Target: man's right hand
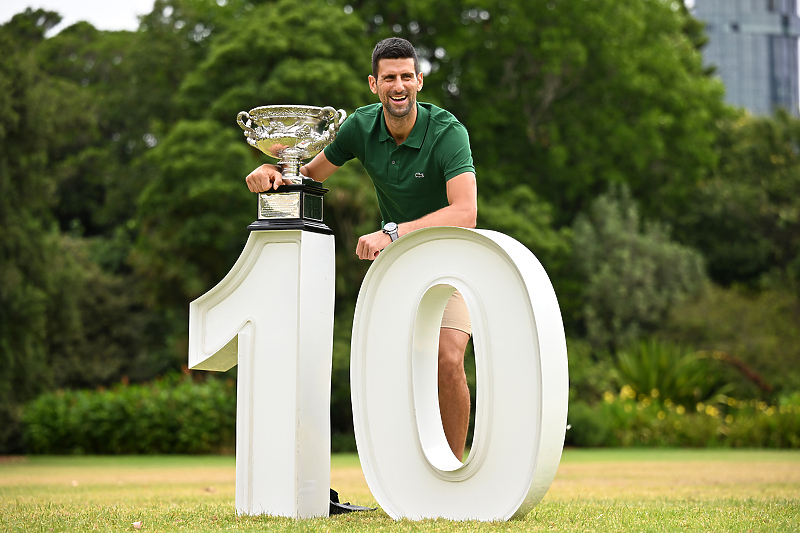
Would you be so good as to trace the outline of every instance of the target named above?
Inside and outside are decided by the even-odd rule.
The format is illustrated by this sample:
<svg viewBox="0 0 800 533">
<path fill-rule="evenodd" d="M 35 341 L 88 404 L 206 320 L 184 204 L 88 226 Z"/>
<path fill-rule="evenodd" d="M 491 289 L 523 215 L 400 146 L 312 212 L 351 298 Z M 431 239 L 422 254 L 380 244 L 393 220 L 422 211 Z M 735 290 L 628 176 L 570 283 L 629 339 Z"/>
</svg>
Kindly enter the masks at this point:
<svg viewBox="0 0 800 533">
<path fill-rule="evenodd" d="M 255 193 L 268 191 L 272 188 L 275 189 L 284 184 L 281 176 L 281 172 L 276 165 L 264 164 L 251 172 L 246 178 L 246 182 L 250 191 Z"/>
</svg>

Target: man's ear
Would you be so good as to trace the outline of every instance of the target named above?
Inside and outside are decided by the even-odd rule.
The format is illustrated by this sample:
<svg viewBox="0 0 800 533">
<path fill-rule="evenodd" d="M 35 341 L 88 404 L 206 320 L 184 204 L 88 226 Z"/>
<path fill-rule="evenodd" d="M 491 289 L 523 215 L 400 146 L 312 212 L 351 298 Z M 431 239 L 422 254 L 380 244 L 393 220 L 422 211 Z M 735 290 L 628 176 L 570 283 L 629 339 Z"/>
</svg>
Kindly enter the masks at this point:
<svg viewBox="0 0 800 533">
<path fill-rule="evenodd" d="M 422 89 L 423 85 L 423 73 L 421 72 L 417 75 L 418 87 L 418 91 Z"/>
<path fill-rule="evenodd" d="M 377 81 L 373 75 L 369 75 L 368 78 L 369 86 L 371 91 L 375 94 L 377 94 Z"/>
</svg>

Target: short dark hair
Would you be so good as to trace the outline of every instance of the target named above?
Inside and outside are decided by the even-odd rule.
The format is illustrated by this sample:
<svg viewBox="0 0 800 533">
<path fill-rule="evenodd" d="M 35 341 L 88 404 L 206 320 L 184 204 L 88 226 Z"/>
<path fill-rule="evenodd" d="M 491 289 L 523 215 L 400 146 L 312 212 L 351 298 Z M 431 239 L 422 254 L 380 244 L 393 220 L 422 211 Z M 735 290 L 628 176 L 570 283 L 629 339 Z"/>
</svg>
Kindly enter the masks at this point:
<svg viewBox="0 0 800 533">
<path fill-rule="evenodd" d="M 415 50 L 412 44 L 405 39 L 397 37 L 390 37 L 377 43 L 373 51 L 372 58 L 372 73 L 377 79 L 378 71 L 378 64 L 381 59 L 399 59 L 412 58 L 414 61 L 415 74 L 419 74 L 420 70 L 419 61 Z"/>
</svg>

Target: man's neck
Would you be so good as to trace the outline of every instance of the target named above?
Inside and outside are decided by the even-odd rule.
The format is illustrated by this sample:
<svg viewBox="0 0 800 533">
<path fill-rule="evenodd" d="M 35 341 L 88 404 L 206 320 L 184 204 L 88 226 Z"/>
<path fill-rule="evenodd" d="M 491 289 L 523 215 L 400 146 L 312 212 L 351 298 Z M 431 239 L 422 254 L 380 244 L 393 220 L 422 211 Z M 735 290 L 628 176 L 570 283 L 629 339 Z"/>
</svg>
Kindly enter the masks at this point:
<svg viewBox="0 0 800 533">
<path fill-rule="evenodd" d="M 412 109 L 405 117 L 399 118 L 393 116 L 384 109 L 383 112 L 386 126 L 389 133 L 395 141 L 398 146 L 406 140 L 412 131 L 416 121 L 417 115 L 417 107 L 415 104 Z"/>
</svg>

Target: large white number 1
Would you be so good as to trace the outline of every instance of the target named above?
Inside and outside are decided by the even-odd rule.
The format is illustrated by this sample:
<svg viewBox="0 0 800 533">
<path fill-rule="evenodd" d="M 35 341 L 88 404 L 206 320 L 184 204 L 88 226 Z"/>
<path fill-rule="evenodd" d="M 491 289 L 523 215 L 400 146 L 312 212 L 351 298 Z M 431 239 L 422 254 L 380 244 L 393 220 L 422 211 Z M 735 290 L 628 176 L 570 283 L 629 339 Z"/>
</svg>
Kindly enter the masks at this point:
<svg viewBox="0 0 800 533">
<path fill-rule="evenodd" d="M 406 235 L 385 249 L 370 268 L 359 294 L 352 335 L 351 385 L 356 437 L 363 470 L 374 497 L 391 517 L 502 520 L 524 515 L 544 496 L 554 478 L 563 446 L 568 392 L 565 336 L 558 304 L 550 280 L 533 254 L 518 242 L 498 232 L 449 228 L 428 228 Z M 236 266 L 219 285 L 190 305 L 190 367 L 219 371 L 240 364 L 237 415 L 237 508 L 240 513 L 308 517 L 327 515 L 329 471 L 329 408 L 333 306 L 333 237 L 289 230 L 253 232 Z M 441 424 L 436 387 L 436 362 L 439 326 L 445 303 L 455 288 L 464 295 L 473 325 L 477 373 L 476 424 L 471 452 L 463 464 L 449 451 Z"/>
<path fill-rule="evenodd" d="M 327 515 L 330 495 L 330 394 L 334 293 L 334 236 L 298 230 L 252 231 L 238 262 L 220 283 L 190 305 L 189 366 L 194 369 L 225 371 L 238 363 L 236 445 L 236 509 L 241 514 L 264 514 L 302 518 Z"/>
</svg>

